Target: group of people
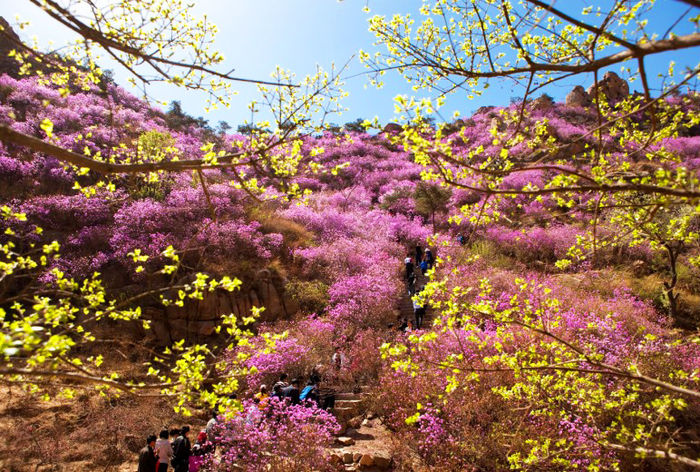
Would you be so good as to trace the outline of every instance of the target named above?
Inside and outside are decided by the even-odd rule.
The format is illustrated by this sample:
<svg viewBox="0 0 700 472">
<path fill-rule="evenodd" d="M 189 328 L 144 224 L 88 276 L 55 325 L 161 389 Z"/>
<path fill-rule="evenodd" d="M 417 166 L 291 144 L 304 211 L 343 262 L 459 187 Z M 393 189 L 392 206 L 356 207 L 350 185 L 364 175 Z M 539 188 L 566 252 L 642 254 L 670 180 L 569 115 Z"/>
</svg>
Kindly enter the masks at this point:
<svg viewBox="0 0 700 472">
<path fill-rule="evenodd" d="M 335 395 L 329 390 L 321 389 L 321 377 L 318 365 L 311 373 L 305 386 L 302 388 L 302 379 L 295 378 L 288 382 L 288 374 L 284 373 L 281 374 L 278 381 L 273 384 L 271 393 L 268 393 L 268 388 L 264 384 L 259 387 L 259 391 L 255 394 L 254 399 L 261 411 L 266 409 L 270 398 L 275 398 L 279 401 L 286 401 L 293 405 L 297 405 L 305 401 L 309 401 L 314 403 L 320 408 L 328 410 L 334 407 L 335 401 Z M 333 360 L 336 369 L 340 369 L 343 357 L 336 348 Z"/>
<path fill-rule="evenodd" d="M 158 439 L 154 433 L 146 438 L 147 445 L 139 452 L 138 472 L 167 472 L 170 465 L 174 472 L 197 472 L 204 460 L 205 456 L 214 450 L 212 429 L 216 422 L 215 413 L 207 426 L 206 430 L 200 431 L 197 436 L 195 444 L 191 445 L 189 436 L 190 426 L 183 426 L 182 428 L 169 430 L 165 428 L 160 431 Z"/>
<path fill-rule="evenodd" d="M 149 435 L 146 440 L 146 446 L 139 452 L 138 472 L 167 472 L 171 465 L 173 472 L 197 472 L 204 461 L 206 455 L 215 451 L 215 436 L 214 431 L 217 424 L 217 414 L 214 410 L 205 430 L 199 431 L 195 444 L 191 445 L 189 436 L 190 426 L 171 430 L 163 429 L 157 438 L 155 434 Z M 252 425 L 258 425 L 265 414 L 269 413 L 270 399 L 274 398 L 292 405 L 297 405 L 306 401 L 315 403 L 320 409 L 329 410 L 335 406 L 335 395 L 331 389 L 321 389 L 321 366 L 316 366 L 312 371 L 306 384 L 302 389 L 302 379 L 296 378 L 289 380 L 288 374 L 282 373 L 269 392 L 267 385 L 261 385 L 252 400 L 258 407 L 248 409 L 246 417 L 241 419 Z M 337 371 L 344 367 L 347 361 L 344 354 L 336 347 L 331 360 L 333 369 Z"/>
<path fill-rule="evenodd" d="M 420 246 L 415 246 L 415 255 L 408 253 L 404 261 L 405 265 L 405 278 L 407 283 L 409 296 L 413 297 L 417 292 L 422 292 L 425 287 L 416 288 L 416 268 L 420 268 L 423 275 L 429 270 L 433 268 L 435 261 L 432 251 L 427 247 L 424 252 Z M 415 322 L 403 318 L 399 326 L 399 330 L 406 332 L 415 329 L 421 329 L 426 312 L 425 306 L 417 300 L 412 300 Z"/>
<path fill-rule="evenodd" d="M 423 275 L 434 266 L 435 260 L 434 256 L 431 250 L 427 247 L 424 252 L 421 246 L 415 246 L 415 255 L 408 253 L 404 261 L 406 270 L 405 277 L 410 287 L 415 285 L 416 276 L 414 270 L 418 267 Z M 414 257 L 415 259 L 415 265 L 414 262 Z"/>
</svg>

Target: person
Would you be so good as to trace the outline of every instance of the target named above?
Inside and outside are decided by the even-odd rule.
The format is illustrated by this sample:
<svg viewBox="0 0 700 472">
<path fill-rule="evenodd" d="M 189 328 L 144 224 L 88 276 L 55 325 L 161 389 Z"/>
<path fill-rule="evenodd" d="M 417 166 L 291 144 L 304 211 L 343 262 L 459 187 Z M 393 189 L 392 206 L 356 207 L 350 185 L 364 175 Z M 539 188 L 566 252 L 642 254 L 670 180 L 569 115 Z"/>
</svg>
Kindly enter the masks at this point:
<svg viewBox="0 0 700 472">
<path fill-rule="evenodd" d="M 264 410 L 267 408 L 269 401 L 269 396 L 267 392 L 267 386 L 264 384 L 262 384 L 259 389 L 259 392 L 255 394 L 255 397 L 258 401 L 258 406 L 260 410 Z"/>
<path fill-rule="evenodd" d="M 301 392 L 300 395 L 300 401 L 308 400 L 313 402 L 317 405 L 319 405 L 319 397 L 317 385 L 310 379 L 307 384 Z"/>
<path fill-rule="evenodd" d="M 273 391 L 271 397 L 280 400 L 284 398 L 284 395 L 282 387 L 277 382 L 273 387 Z"/>
<path fill-rule="evenodd" d="M 406 275 L 406 279 L 408 280 L 414 272 L 414 267 L 413 260 L 410 254 L 408 254 L 404 261 L 405 265 Z"/>
<path fill-rule="evenodd" d="M 149 435 L 146 440 L 146 446 L 140 450 L 138 464 L 138 472 L 155 472 L 157 468 L 158 459 L 155 454 L 156 435 Z"/>
<path fill-rule="evenodd" d="M 208 442 L 207 438 L 208 438 L 206 431 L 199 431 L 196 441 L 192 448 L 192 454 L 189 460 L 189 472 L 198 472 L 204 461 L 207 454 L 213 452 L 213 448 L 212 444 Z"/>
<path fill-rule="evenodd" d="M 169 437 L 169 433 L 168 429 L 162 429 L 159 434 L 159 439 L 155 443 L 155 452 L 158 458 L 158 467 L 157 472 L 166 472 L 171 459 L 173 455 L 173 451 L 170 443 L 168 439 Z"/>
<path fill-rule="evenodd" d="M 343 366 L 345 362 L 345 358 L 344 356 L 340 351 L 338 347 L 334 347 L 334 353 L 332 357 L 332 362 L 336 370 L 340 370 Z"/>
<path fill-rule="evenodd" d="M 405 332 L 408 326 L 408 321 L 405 317 L 403 318 L 402 318 L 401 322 L 398 328 L 399 331 Z"/>
<path fill-rule="evenodd" d="M 434 264 L 434 257 L 431 250 L 428 248 L 426 248 L 425 253 L 425 258 L 428 264 L 428 269 L 432 268 Z"/>
<path fill-rule="evenodd" d="M 411 296 L 415 294 L 415 287 L 416 277 L 414 273 L 413 273 L 409 276 L 408 283 L 408 290 L 409 296 Z"/>
<path fill-rule="evenodd" d="M 191 455 L 191 444 L 187 435 L 190 429 L 189 426 L 183 426 L 180 432 L 180 434 L 172 444 L 173 453 L 172 464 L 175 472 L 188 472 L 189 466 L 189 459 Z"/>
<path fill-rule="evenodd" d="M 282 390 L 284 398 L 288 398 L 292 405 L 296 405 L 300 403 L 300 380 L 296 378 L 292 380 L 291 385 L 290 385 Z"/>
<path fill-rule="evenodd" d="M 427 257 L 424 257 L 422 261 L 420 263 L 420 267 L 422 275 L 425 275 L 429 268 L 429 264 L 427 260 Z"/>
<path fill-rule="evenodd" d="M 466 237 L 462 234 L 458 234 L 457 237 L 457 239 L 460 245 L 462 245 L 462 246 L 466 244 Z"/>
<path fill-rule="evenodd" d="M 406 333 L 409 333 L 413 331 L 414 329 L 414 324 L 412 320 L 408 320 L 408 325 L 406 329 L 405 330 Z"/>
<path fill-rule="evenodd" d="M 415 325 L 416 329 L 420 329 L 422 324 L 423 319 L 426 311 L 423 305 L 416 300 L 413 300 L 413 305 L 415 320 Z"/>
<path fill-rule="evenodd" d="M 280 376 L 279 380 L 273 385 L 273 392 L 275 386 L 279 386 L 281 390 L 289 386 L 287 382 L 288 374 L 284 373 L 283 372 Z"/>
<path fill-rule="evenodd" d="M 309 382 L 313 384 L 318 384 L 321 380 L 321 376 L 320 372 L 322 367 L 319 363 L 319 365 L 314 366 L 310 374 L 309 378 Z"/>
<path fill-rule="evenodd" d="M 421 246 L 417 245 L 415 249 L 415 255 L 416 265 L 419 265 L 423 259 L 423 252 Z"/>
<path fill-rule="evenodd" d="M 210 444 L 215 444 L 215 428 L 218 422 L 217 418 L 218 414 L 215 408 L 212 412 L 210 420 L 206 423 L 205 431 L 207 435 L 207 439 Z"/>
</svg>

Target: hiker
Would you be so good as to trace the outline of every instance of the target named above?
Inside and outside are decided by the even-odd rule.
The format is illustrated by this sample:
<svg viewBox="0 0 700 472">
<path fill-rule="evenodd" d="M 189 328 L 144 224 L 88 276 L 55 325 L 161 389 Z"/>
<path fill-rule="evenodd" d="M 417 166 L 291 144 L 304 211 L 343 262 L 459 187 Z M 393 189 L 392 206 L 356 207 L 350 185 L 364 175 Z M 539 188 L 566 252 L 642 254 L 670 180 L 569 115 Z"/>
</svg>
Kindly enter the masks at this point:
<svg viewBox="0 0 700 472">
<path fill-rule="evenodd" d="M 420 267 L 422 275 L 425 275 L 429 268 L 429 264 L 427 258 L 428 257 L 424 257 L 422 261 L 421 260 L 419 268 Z"/>
<path fill-rule="evenodd" d="M 320 383 L 321 379 L 321 375 L 320 373 L 322 366 L 321 364 L 314 366 L 314 367 L 311 372 L 309 378 L 309 382 L 312 384 L 316 384 Z"/>
<path fill-rule="evenodd" d="M 156 443 L 156 435 L 149 435 L 146 440 L 146 446 L 140 450 L 139 454 L 138 467 L 138 472 L 155 472 L 157 467 L 158 458 L 156 457 L 154 448 Z"/>
<path fill-rule="evenodd" d="M 158 458 L 158 467 L 157 472 L 166 472 L 171 459 L 173 456 L 173 451 L 170 443 L 168 439 L 169 437 L 169 432 L 167 429 L 163 429 L 159 434 L 159 439 L 155 443 L 155 452 Z"/>
<path fill-rule="evenodd" d="M 457 237 L 457 241 L 458 241 L 460 245 L 464 246 L 466 243 L 466 237 L 462 234 L 458 234 Z"/>
<path fill-rule="evenodd" d="M 296 378 L 292 380 L 291 385 L 290 385 L 282 390 L 284 398 L 288 398 L 292 405 L 298 405 L 300 402 L 300 380 Z"/>
<path fill-rule="evenodd" d="M 196 441 L 192 448 L 192 454 L 189 460 L 189 472 L 198 472 L 205 460 L 205 456 L 213 451 L 212 445 L 208 442 L 207 437 L 208 437 L 206 431 L 199 431 Z"/>
<path fill-rule="evenodd" d="M 430 249 L 426 248 L 424 257 L 428 264 L 428 269 L 432 268 L 434 264 L 435 260 L 433 255 Z"/>
<path fill-rule="evenodd" d="M 421 246 L 417 245 L 415 249 L 415 255 L 416 265 L 419 265 L 423 259 L 423 252 Z"/>
<path fill-rule="evenodd" d="M 284 395 L 282 387 L 277 382 L 273 387 L 273 391 L 271 397 L 280 400 L 284 399 Z"/>
<path fill-rule="evenodd" d="M 408 281 L 413 274 L 414 272 L 414 267 L 413 260 L 410 254 L 408 254 L 404 261 L 405 265 L 406 274 L 406 278 Z"/>
<path fill-rule="evenodd" d="M 273 392 L 275 386 L 279 386 L 281 390 L 289 386 L 287 382 L 288 374 L 284 373 L 283 372 L 280 376 L 279 380 L 273 385 Z"/>
<path fill-rule="evenodd" d="M 314 402 L 318 407 L 319 403 L 319 395 L 317 385 L 310 380 L 300 394 L 300 401 L 308 400 Z"/>
<path fill-rule="evenodd" d="M 269 402 L 269 396 L 266 384 L 263 384 L 259 387 L 259 391 L 254 396 L 257 400 L 259 409 L 262 410 L 266 409 Z"/>
<path fill-rule="evenodd" d="M 213 446 L 215 443 L 215 428 L 218 423 L 217 416 L 217 412 L 215 408 L 211 413 L 211 417 L 206 426 L 205 431 L 207 435 L 207 439 Z"/>
<path fill-rule="evenodd" d="M 189 466 L 189 459 L 191 455 L 191 444 L 187 435 L 190 429 L 188 426 L 183 426 L 181 430 L 180 434 L 172 444 L 173 454 L 172 464 L 175 472 L 188 472 Z"/>
<path fill-rule="evenodd" d="M 423 305 L 416 300 L 413 300 L 413 306 L 415 319 L 415 323 L 416 329 L 421 329 L 422 322 L 426 311 Z"/>
<path fill-rule="evenodd" d="M 345 356 L 341 353 L 338 347 L 334 347 L 334 353 L 332 357 L 332 362 L 336 370 L 340 370 L 345 364 L 346 360 Z"/>
<path fill-rule="evenodd" d="M 408 290 L 409 296 L 411 296 L 415 294 L 415 287 L 416 277 L 415 273 L 413 273 L 409 276 L 408 281 Z"/>
<path fill-rule="evenodd" d="M 412 320 L 408 320 L 408 325 L 406 329 L 405 328 L 405 333 L 410 333 L 410 332 L 414 331 L 414 324 Z"/>
</svg>

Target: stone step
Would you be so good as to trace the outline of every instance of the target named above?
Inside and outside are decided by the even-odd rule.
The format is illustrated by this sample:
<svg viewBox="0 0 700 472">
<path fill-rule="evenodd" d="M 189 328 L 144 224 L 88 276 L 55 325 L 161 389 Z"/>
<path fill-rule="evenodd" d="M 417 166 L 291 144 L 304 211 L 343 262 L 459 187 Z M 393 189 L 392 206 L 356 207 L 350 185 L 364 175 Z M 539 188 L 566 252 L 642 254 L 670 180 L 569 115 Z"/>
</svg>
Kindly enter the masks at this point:
<svg viewBox="0 0 700 472">
<path fill-rule="evenodd" d="M 335 407 L 332 409 L 332 413 L 336 416 L 346 416 L 354 414 L 356 409 L 355 408 L 341 407 Z"/>
<path fill-rule="evenodd" d="M 336 403 L 340 400 L 361 400 L 361 394 L 348 392 L 342 392 L 344 393 L 339 393 L 335 395 Z"/>
<path fill-rule="evenodd" d="M 363 401 L 362 399 L 338 399 L 336 396 L 335 407 L 338 408 L 358 408 L 362 405 Z"/>
</svg>

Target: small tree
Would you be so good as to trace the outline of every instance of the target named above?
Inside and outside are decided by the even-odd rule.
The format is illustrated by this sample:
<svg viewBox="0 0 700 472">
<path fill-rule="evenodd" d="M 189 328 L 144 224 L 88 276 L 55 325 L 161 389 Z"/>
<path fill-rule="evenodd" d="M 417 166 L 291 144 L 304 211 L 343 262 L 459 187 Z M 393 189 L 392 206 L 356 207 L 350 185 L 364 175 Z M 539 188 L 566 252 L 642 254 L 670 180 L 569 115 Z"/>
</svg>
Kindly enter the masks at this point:
<svg viewBox="0 0 700 472">
<path fill-rule="evenodd" d="M 451 196 L 451 192 L 449 188 L 440 187 L 439 185 L 425 183 L 421 182 L 415 188 L 413 195 L 417 212 L 432 221 L 433 232 L 436 232 L 436 214 L 441 213 L 446 213 L 448 210 L 447 205 Z"/>
</svg>

